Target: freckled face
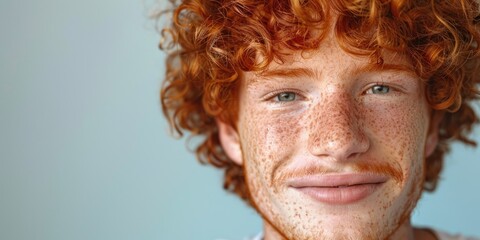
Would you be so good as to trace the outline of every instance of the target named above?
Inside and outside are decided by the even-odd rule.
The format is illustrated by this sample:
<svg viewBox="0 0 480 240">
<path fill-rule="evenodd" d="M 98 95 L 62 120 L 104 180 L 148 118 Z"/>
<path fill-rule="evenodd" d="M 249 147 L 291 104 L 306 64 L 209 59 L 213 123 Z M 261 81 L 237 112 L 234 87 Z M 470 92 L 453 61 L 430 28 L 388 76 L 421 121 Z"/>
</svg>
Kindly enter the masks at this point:
<svg viewBox="0 0 480 240">
<path fill-rule="evenodd" d="M 420 195 L 423 181 L 425 149 L 428 136 L 429 110 L 420 80 L 407 71 L 391 70 L 375 70 L 361 71 L 369 64 L 367 59 L 350 56 L 330 41 L 317 51 L 305 57 L 294 55 L 282 65 L 272 62 L 266 74 L 246 73 L 240 92 L 240 109 L 238 123 L 238 135 L 241 148 L 241 162 L 246 172 L 246 181 L 254 203 L 266 222 L 266 239 L 274 239 L 280 235 L 289 239 L 380 239 L 390 237 L 406 222 Z M 320 185 L 326 182 L 359 181 L 366 176 L 383 176 L 372 186 L 362 190 L 342 191 L 335 189 L 331 193 L 320 192 L 321 198 L 315 198 L 317 193 L 314 187 L 312 192 L 304 191 L 297 185 Z M 408 64 L 400 58 L 385 57 L 385 64 Z"/>
</svg>

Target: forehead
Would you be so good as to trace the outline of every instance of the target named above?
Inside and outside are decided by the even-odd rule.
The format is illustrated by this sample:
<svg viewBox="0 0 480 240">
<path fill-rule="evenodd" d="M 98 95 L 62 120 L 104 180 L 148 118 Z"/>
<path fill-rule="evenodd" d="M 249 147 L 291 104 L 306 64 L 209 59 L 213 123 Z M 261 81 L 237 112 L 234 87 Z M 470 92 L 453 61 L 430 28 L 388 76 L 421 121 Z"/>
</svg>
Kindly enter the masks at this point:
<svg viewBox="0 0 480 240">
<path fill-rule="evenodd" d="M 409 75 L 410 77 L 419 78 L 415 72 L 415 68 L 409 62 L 405 56 L 401 54 L 385 51 L 379 57 L 375 57 L 360 56 L 345 52 L 345 51 L 337 46 L 330 44 L 326 44 L 317 50 L 306 52 L 294 52 L 288 53 L 280 59 L 276 59 L 269 64 L 266 69 L 259 71 L 245 72 L 245 80 L 249 83 L 257 83 L 261 80 L 275 78 L 314 78 L 318 79 L 329 71 L 334 71 L 342 74 L 337 77 L 344 78 L 369 73 L 394 72 Z"/>
<path fill-rule="evenodd" d="M 384 49 L 379 50 L 376 56 L 355 54 L 349 49 L 345 49 L 340 46 L 332 30 L 326 35 L 322 40 L 318 48 L 313 50 L 294 51 L 285 49 L 282 50 L 278 58 L 274 59 L 264 70 L 255 72 L 247 72 L 247 78 L 253 78 L 255 79 L 264 77 L 281 75 L 286 76 L 319 76 L 320 71 L 337 70 L 341 68 L 343 73 L 351 76 L 359 74 L 363 72 L 375 72 L 389 70 L 397 70 L 407 72 L 416 76 L 415 70 L 405 54 Z M 260 55 L 257 60 L 263 59 Z"/>
</svg>

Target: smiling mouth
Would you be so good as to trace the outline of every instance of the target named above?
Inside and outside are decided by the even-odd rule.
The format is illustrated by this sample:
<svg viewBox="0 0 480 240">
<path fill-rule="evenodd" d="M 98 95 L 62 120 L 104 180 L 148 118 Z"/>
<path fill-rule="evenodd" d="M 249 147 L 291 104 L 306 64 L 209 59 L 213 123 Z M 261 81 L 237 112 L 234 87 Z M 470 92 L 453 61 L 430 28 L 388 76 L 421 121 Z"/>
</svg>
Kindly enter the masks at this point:
<svg viewBox="0 0 480 240">
<path fill-rule="evenodd" d="M 332 186 L 326 186 L 322 188 L 344 188 L 356 186 L 363 185 L 365 184 L 351 184 L 353 185 L 348 185 Z"/>
<path fill-rule="evenodd" d="M 308 176 L 292 179 L 289 183 L 289 187 L 294 189 L 308 196 L 318 202 L 331 205 L 339 205 L 356 203 L 366 198 L 371 195 L 383 185 L 388 179 L 388 177 L 382 175 L 368 174 L 334 174 L 332 175 Z"/>
</svg>

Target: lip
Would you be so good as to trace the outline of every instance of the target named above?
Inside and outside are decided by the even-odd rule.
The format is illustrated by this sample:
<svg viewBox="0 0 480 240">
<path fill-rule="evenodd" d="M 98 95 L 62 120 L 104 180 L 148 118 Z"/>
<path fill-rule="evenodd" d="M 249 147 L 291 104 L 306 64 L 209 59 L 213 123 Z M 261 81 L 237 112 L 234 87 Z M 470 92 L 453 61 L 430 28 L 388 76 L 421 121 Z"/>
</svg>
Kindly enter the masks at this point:
<svg viewBox="0 0 480 240">
<path fill-rule="evenodd" d="M 322 203 L 334 205 L 351 204 L 359 201 L 369 196 L 384 184 L 388 180 L 387 176 L 375 174 L 363 173 L 357 173 L 353 174 L 344 174 L 314 175 L 295 178 L 288 181 L 288 186 L 307 195 L 317 201 Z"/>
</svg>

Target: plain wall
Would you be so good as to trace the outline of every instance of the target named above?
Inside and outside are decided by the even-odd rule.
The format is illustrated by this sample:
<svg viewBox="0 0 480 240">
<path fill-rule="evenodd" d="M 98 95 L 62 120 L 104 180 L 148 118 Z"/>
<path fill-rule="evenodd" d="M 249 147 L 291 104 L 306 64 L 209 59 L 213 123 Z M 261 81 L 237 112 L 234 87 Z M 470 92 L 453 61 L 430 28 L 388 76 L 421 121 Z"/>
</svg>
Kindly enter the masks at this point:
<svg viewBox="0 0 480 240">
<path fill-rule="evenodd" d="M 103 1 L 85 0 L 81 1 L 63 0 L 1 0 L 0 8 L 0 240 L 56 240 L 191 239 L 208 240 L 225 238 L 236 240 L 253 235 L 261 230 L 261 221 L 255 213 L 234 196 L 222 190 L 222 173 L 198 164 L 193 155 L 185 149 L 185 141 L 171 138 L 160 110 L 159 89 L 164 70 L 163 61 L 164 55 L 157 47 L 159 37 L 147 15 L 153 3 L 137 0 Z M 480 151 L 455 145 L 452 156 L 447 158 L 446 169 L 439 189 L 434 195 L 425 195 L 414 214 L 414 222 L 447 230 L 480 236 L 480 192 L 478 174 L 480 167 Z M 480 141 L 480 133 L 477 128 L 475 138 Z"/>
</svg>

